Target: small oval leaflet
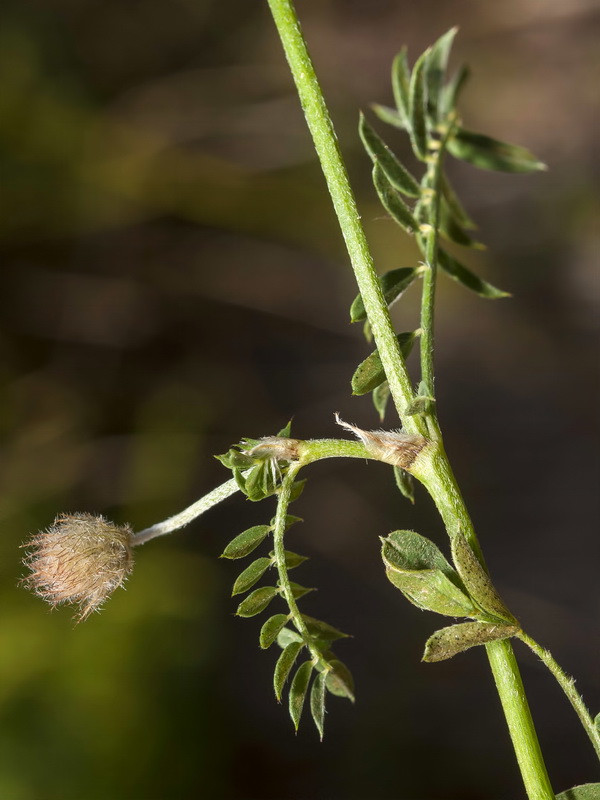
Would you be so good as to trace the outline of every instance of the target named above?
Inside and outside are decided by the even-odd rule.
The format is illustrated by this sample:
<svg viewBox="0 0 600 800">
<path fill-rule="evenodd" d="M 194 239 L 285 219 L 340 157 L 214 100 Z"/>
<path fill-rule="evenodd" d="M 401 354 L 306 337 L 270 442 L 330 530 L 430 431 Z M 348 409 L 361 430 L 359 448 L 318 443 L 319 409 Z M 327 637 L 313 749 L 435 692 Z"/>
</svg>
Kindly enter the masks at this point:
<svg viewBox="0 0 600 800">
<path fill-rule="evenodd" d="M 448 151 L 455 157 L 483 169 L 515 173 L 524 173 L 547 169 L 546 165 L 540 161 L 526 148 L 497 140 L 482 134 L 458 128 L 448 142 Z"/>
<path fill-rule="evenodd" d="M 262 612 L 268 606 L 271 601 L 280 591 L 277 587 L 266 586 L 255 590 L 243 600 L 238 607 L 235 615 L 246 618 L 254 616 Z"/>
<path fill-rule="evenodd" d="M 600 783 L 594 783 L 592 784 L 588 784 L 576 786 L 568 790 L 562 792 L 556 796 L 556 800 L 600 800 Z"/>
<path fill-rule="evenodd" d="M 399 116 L 403 121 L 402 127 L 408 130 L 410 128 L 409 113 L 409 95 L 410 73 L 407 56 L 407 49 L 405 45 L 396 56 L 393 61 L 391 75 L 392 88 L 395 101 Z"/>
<path fill-rule="evenodd" d="M 221 557 L 231 559 L 237 559 L 242 558 L 251 553 L 266 537 L 272 529 L 270 525 L 259 525 L 248 529 L 237 536 L 228 544 L 221 556 Z"/>
<path fill-rule="evenodd" d="M 298 642 L 294 641 L 287 645 L 281 654 L 276 664 L 274 674 L 274 689 L 277 701 L 280 701 L 283 688 L 291 670 L 300 652 L 304 645 L 301 641 Z"/>
<path fill-rule="evenodd" d="M 373 404 L 379 416 L 381 422 L 383 422 L 387 406 L 391 395 L 389 386 L 387 379 L 372 391 L 372 396 Z"/>
<path fill-rule="evenodd" d="M 375 350 L 358 366 L 352 378 L 351 383 L 352 391 L 353 395 L 363 395 L 373 390 L 386 380 L 385 373 L 378 350 Z M 414 331 L 397 334 L 398 341 L 403 357 L 407 358 L 411 351 L 416 335 Z"/>
<path fill-rule="evenodd" d="M 314 680 L 311 690 L 310 702 L 311 714 L 319 733 L 322 742 L 324 732 L 325 699 L 326 679 L 326 672 L 321 672 Z"/>
<path fill-rule="evenodd" d="M 361 112 L 359 122 L 359 132 L 363 145 L 374 163 L 378 164 L 394 189 L 411 197 L 419 197 L 421 188 L 416 180 L 401 163 L 392 151 L 370 125 Z"/>
<path fill-rule="evenodd" d="M 298 599 L 311 592 L 316 590 L 314 587 L 310 588 L 306 587 L 294 582 L 290 582 L 290 587 L 294 598 Z"/>
<path fill-rule="evenodd" d="M 388 271 L 380 276 L 379 280 L 386 304 L 390 306 L 398 299 L 414 281 L 418 274 L 416 269 L 412 267 L 402 267 Z M 352 304 L 350 310 L 351 322 L 358 322 L 366 319 L 366 311 L 363 300 L 359 293 Z"/>
<path fill-rule="evenodd" d="M 259 644 L 262 649 L 267 649 L 276 641 L 280 632 L 289 619 L 289 615 L 283 614 L 278 614 L 269 618 L 262 626 L 259 636 Z"/>
<path fill-rule="evenodd" d="M 419 226 L 411 211 L 402 198 L 397 190 L 392 186 L 381 167 L 376 163 L 373 170 L 373 182 L 381 203 L 395 221 L 408 233 L 412 235 L 418 230 Z"/>
<path fill-rule="evenodd" d="M 296 730 L 298 730 L 300 720 L 308 687 L 314 666 L 311 660 L 306 660 L 297 670 L 291 684 L 289 694 L 289 712 Z"/>
<path fill-rule="evenodd" d="M 273 562 L 271 558 L 263 557 L 251 563 L 238 577 L 234 583 L 232 590 L 232 596 L 243 593 L 250 589 L 264 574 L 266 570 L 270 567 Z"/>
<path fill-rule="evenodd" d="M 519 630 L 516 626 L 508 625 L 502 625 L 480 622 L 467 622 L 440 629 L 433 634 L 426 643 L 423 661 L 430 662 L 435 662 L 448 659 L 459 653 L 476 646 L 503 639 L 510 638 Z"/>
<path fill-rule="evenodd" d="M 430 53 L 430 47 L 418 59 L 413 69 L 410 81 L 409 94 L 409 101 L 410 133 L 412 145 L 416 156 L 424 161 L 427 155 L 427 103 L 426 66 Z"/>
<path fill-rule="evenodd" d="M 341 638 L 348 638 L 349 635 L 342 632 L 324 621 L 302 614 L 302 618 L 310 635 L 322 642 L 329 644 Z"/>
<path fill-rule="evenodd" d="M 452 278 L 459 283 L 482 297 L 489 299 L 496 299 L 506 297 L 510 297 L 510 293 L 505 292 L 497 288 L 491 284 L 481 279 L 466 267 L 440 247 L 438 251 L 439 265 L 443 271 Z"/>
<path fill-rule="evenodd" d="M 326 688 L 333 695 L 349 699 L 353 703 L 355 699 L 354 680 L 349 670 L 344 663 L 334 658 L 329 664 L 331 668 L 326 677 Z"/>
</svg>

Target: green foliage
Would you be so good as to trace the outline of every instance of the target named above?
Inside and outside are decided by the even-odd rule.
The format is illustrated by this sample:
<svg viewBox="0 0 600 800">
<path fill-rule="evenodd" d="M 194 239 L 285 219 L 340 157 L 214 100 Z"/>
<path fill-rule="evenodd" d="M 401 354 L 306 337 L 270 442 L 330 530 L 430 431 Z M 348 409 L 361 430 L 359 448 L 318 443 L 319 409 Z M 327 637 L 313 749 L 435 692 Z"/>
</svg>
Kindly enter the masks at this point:
<svg viewBox="0 0 600 800">
<path fill-rule="evenodd" d="M 518 632 L 518 627 L 511 625 L 504 625 L 495 623 L 475 622 L 467 622 L 450 626 L 436 631 L 427 641 L 422 661 L 435 662 L 448 659 L 468 649 L 494 641 L 509 638 Z"/>
<path fill-rule="evenodd" d="M 375 350 L 358 366 L 352 378 L 351 383 L 353 395 L 362 395 L 372 391 L 381 385 L 386 379 L 385 373 L 378 350 Z M 402 352 L 405 358 L 409 355 L 414 343 L 416 333 L 412 331 L 397 334 L 397 338 Z"/>
<path fill-rule="evenodd" d="M 595 783 L 576 786 L 557 795 L 555 800 L 600 800 L 600 783 Z"/>
</svg>

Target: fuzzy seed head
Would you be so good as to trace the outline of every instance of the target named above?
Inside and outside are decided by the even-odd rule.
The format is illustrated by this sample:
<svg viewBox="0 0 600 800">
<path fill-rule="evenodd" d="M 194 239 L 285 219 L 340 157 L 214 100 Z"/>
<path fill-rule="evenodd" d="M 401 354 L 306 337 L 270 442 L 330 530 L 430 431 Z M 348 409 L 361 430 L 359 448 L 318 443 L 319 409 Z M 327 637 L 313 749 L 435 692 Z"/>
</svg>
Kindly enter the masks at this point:
<svg viewBox="0 0 600 800">
<path fill-rule="evenodd" d="M 83 513 L 63 514 L 58 516 L 50 528 L 33 536 L 24 546 L 29 550 L 24 562 L 31 572 L 22 582 L 53 607 L 70 602 L 78 606 L 77 620 L 82 621 L 99 608 L 115 589 L 120 586 L 132 571 L 133 561 L 131 546 L 132 530 L 128 525 L 118 526 L 102 517 Z"/>
</svg>

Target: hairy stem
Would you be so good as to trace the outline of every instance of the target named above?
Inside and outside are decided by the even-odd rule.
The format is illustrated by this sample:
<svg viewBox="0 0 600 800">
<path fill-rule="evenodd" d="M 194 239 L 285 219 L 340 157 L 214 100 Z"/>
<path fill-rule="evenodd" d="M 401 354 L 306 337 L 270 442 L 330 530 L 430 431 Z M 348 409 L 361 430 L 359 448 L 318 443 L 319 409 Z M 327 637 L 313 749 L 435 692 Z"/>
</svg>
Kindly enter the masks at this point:
<svg viewBox="0 0 600 800">
<path fill-rule="evenodd" d="M 581 696 L 575 688 L 575 680 L 564 671 L 552 656 L 550 652 L 542 647 L 528 635 L 522 631 L 516 636 L 522 641 L 536 654 L 557 680 L 578 716 L 599 758 L 600 758 L 600 732 L 596 726 Z"/>
<path fill-rule="evenodd" d="M 410 433 L 427 434 L 422 416 L 407 416 L 406 410 L 414 396 L 405 363 L 400 353 L 387 307 L 382 294 L 328 111 L 290 0 L 268 0 L 269 4 L 290 68 L 339 221 L 376 343 L 396 407 L 405 429 Z M 513 741 L 529 800 L 554 800 L 524 693 L 514 691 L 515 686 L 520 685 L 520 677 L 510 644 L 496 641 L 486 647 Z M 458 524 L 450 518 L 469 520 L 468 529 L 473 529 L 446 457 L 440 458 L 439 462 L 444 468 L 444 478 L 450 491 L 442 496 L 431 495 L 439 509 L 445 505 L 445 520 L 451 531 Z M 476 540 L 473 531 L 469 538 Z"/>
<path fill-rule="evenodd" d="M 414 397 L 411 381 L 386 306 L 340 150 L 329 115 L 292 3 L 288 0 L 268 0 L 283 46 L 327 184 L 374 337 L 387 376 L 391 394 L 404 428 L 411 433 L 427 434 L 423 421 L 419 416 L 407 416 L 405 412 Z"/>
</svg>

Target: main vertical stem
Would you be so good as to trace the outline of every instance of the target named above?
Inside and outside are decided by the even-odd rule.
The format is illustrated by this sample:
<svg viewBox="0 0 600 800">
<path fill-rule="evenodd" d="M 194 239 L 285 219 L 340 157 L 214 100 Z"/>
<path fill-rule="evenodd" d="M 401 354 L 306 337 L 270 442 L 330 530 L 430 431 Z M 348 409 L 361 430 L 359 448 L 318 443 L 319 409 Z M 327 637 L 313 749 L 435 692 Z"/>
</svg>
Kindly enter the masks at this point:
<svg viewBox="0 0 600 800">
<path fill-rule="evenodd" d="M 401 354 L 369 250 L 347 174 L 321 90 L 305 44 L 291 0 L 268 0 L 326 180 L 385 372 L 393 399 L 405 429 L 411 433 L 428 434 L 420 415 L 407 416 L 406 411 L 414 396 L 410 379 Z M 529 800 L 555 800 L 542 757 L 512 649 L 509 642 L 496 642 L 487 646 L 490 662 L 505 713 Z M 474 532 L 447 459 L 441 455 L 426 484 L 450 532 L 466 522 L 472 540 L 476 541 Z M 439 443 L 439 453 L 444 453 Z"/>
<path fill-rule="evenodd" d="M 325 102 L 304 41 L 293 5 L 289 0 L 268 0 L 283 46 L 334 206 L 378 350 L 387 376 L 391 394 L 404 428 L 411 433 L 427 434 L 424 422 L 417 416 L 407 416 L 405 412 L 413 399 L 413 389 L 384 300 L 345 167 Z"/>
</svg>

